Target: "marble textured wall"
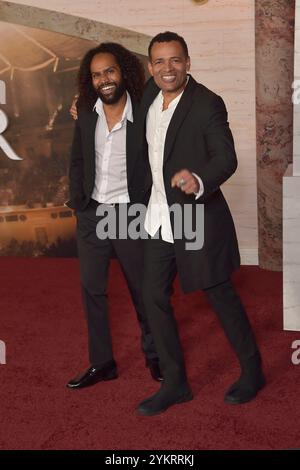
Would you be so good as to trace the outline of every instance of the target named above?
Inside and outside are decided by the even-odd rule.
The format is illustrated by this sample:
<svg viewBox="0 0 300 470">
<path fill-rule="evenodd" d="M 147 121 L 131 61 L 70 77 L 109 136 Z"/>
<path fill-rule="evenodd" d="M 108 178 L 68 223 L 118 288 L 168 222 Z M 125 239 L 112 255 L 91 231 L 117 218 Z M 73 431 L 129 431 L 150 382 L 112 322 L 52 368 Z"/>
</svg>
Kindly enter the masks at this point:
<svg viewBox="0 0 300 470">
<path fill-rule="evenodd" d="M 294 37 L 295 0 L 255 0 L 256 13 L 256 82 L 257 122 L 257 174 L 258 198 L 259 250 L 259 265 L 263 268 L 274 270 L 282 270 L 282 178 L 288 165 L 292 160 L 293 126 L 293 110 L 291 97 L 292 92 L 294 53 L 293 49 Z"/>
<path fill-rule="evenodd" d="M 283 180 L 283 296 L 284 318 L 284 329 L 300 331 L 300 108 L 299 91 L 296 90 L 294 103 L 293 142 L 293 164 L 289 165 L 288 169 Z M 300 81 L 300 0 L 296 0 L 295 31 L 294 73 L 294 79 Z M 295 89 L 299 89 L 298 84 Z"/>
<path fill-rule="evenodd" d="M 295 91 L 295 103 L 294 107 L 293 144 L 293 176 L 300 176 L 300 1 L 296 0 L 295 30 L 295 37 L 294 60 L 294 69 Z"/>
<path fill-rule="evenodd" d="M 243 264 L 257 264 L 257 204 L 256 181 L 256 140 L 255 117 L 255 52 L 254 29 L 254 0 L 209 0 L 203 5 L 197 5 L 191 0 L 139 0 L 90 0 L 86 2 L 81 0 L 18 0 L 14 2 L 0 2 L 0 16 L 2 4 L 8 5 L 12 12 L 16 6 L 29 5 L 71 15 L 76 15 L 76 19 L 70 19 L 65 32 L 71 34 L 74 29 L 83 37 L 95 40 L 96 32 L 94 21 L 126 28 L 117 38 L 127 45 L 134 32 L 143 33 L 134 49 L 138 52 L 145 53 L 146 49 L 144 38 L 145 33 L 150 36 L 168 29 L 174 30 L 183 35 L 188 43 L 192 62 L 192 73 L 195 78 L 222 96 L 228 108 L 230 124 L 234 135 L 239 162 L 239 166 L 235 175 L 222 187 L 231 208 L 236 225 Z M 49 13 L 49 22 L 59 24 L 60 16 Z M 91 19 L 90 27 L 79 19 Z M 102 30 L 109 33 L 109 26 Z M 48 21 L 43 15 L 44 24 Z"/>
<path fill-rule="evenodd" d="M 17 3 L 5 2 L 0 1 L 0 21 L 2 20 L 11 23 L 15 23 L 40 29 L 44 29 L 84 39 L 95 41 L 95 44 L 106 41 L 111 41 L 120 42 L 134 52 L 138 54 L 145 54 L 149 43 L 149 36 L 128 29 L 89 19 L 71 16 L 67 12 L 63 13 L 56 11 L 48 11 L 44 9 L 33 6 L 21 5 Z"/>
<path fill-rule="evenodd" d="M 293 165 L 290 164 L 283 179 L 283 296 L 284 318 L 283 324 L 285 330 L 295 330 L 300 331 L 300 176 L 293 176 Z"/>
</svg>

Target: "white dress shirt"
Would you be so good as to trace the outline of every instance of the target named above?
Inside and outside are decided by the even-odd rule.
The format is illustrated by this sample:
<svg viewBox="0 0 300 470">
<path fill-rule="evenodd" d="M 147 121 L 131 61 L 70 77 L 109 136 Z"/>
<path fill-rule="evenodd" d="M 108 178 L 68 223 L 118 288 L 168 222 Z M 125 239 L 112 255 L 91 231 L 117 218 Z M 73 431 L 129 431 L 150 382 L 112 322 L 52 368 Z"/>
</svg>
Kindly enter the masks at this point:
<svg viewBox="0 0 300 470">
<path fill-rule="evenodd" d="M 163 175 L 163 160 L 166 135 L 170 121 L 177 106 L 182 96 L 183 92 L 173 99 L 166 110 L 163 110 L 163 95 L 161 90 L 150 107 L 148 111 L 146 123 L 146 135 L 148 146 L 149 160 L 151 168 L 153 183 L 144 225 L 146 232 L 153 237 L 161 226 L 161 235 L 163 240 L 170 243 L 174 243 L 174 240 L 171 225 L 169 208 L 166 196 Z M 201 196 L 204 190 L 202 181 L 198 176 L 193 173 L 199 183 L 200 187 L 199 191 L 196 195 L 196 199 Z"/>
<path fill-rule="evenodd" d="M 101 99 L 97 99 L 94 108 L 98 114 L 98 116 L 95 133 L 95 184 L 91 197 L 100 203 L 105 203 L 109 204 L 118 203 L 129 203 L 129 196 L 127 182 L 126 151 L 126 136 L 127 120 L 133 121 L 132 105 L 130 96 L 127 91 L 127 99 L 121 121 L 116 124 L 111 131 L 109 131 Z"/>
</svg>

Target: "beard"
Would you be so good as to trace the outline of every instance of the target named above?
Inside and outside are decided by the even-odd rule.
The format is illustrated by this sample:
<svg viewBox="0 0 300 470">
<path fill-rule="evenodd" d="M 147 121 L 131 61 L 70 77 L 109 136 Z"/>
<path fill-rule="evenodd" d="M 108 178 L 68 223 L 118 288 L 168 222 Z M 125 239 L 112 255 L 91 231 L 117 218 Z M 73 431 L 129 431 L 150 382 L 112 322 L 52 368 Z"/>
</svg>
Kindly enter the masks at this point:
<svg viewBox="0 0 300 470">
<path fill-rule="evenodd" d="M 98 96 L 104 104 L 116 104 L 120 99 L 122 97 L 126 90 L 126 88 L 124 80 L 123 80 L 118 84 L 115 82 L 109 82 L 96 89 L 96 92 Z M 101 88 L 109 86 L 113 86 L 111 85 L 115 86 L 115 87 L 114 91 L 110 94 L 106 95 L 101 92 Z"/>
</svg>

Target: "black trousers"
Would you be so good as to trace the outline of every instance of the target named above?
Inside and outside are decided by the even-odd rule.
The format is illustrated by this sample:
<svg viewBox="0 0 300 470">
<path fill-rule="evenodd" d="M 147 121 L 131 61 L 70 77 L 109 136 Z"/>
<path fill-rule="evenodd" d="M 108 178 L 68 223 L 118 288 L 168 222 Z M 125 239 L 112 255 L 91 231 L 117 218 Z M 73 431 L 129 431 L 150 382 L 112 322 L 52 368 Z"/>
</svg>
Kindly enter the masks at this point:
<svg viewBox="0 0 300 470">
<path fill-rule="evenodd" d="M 187 382 L 185 363 L 170 298 L 173 291 L 173 282 L 177 272 L 174 245 L 166 242 L 161 239 L 149 239 L 144 241 L 144 264 L 143 295 L 147 316 L 154 339 L 160 363 L 166 386 L 174 387 Z M 208 299 L 219 319 L 225 333 L 239 360 L 242 370 L 247 368 L 247 365 L 251 359 L 260 357 L 255 338 L 243 305 L 230 280 L 226 280 L 225 282 L 205 290 Z"/>
<path fill-rule="evenodd" d="M 97 203 L 93 199 L 84 211 L 77 211 L 77 240 L 83 301 L 87 318 L 90 362 L 93 366 L 101 366 L 113 360 L 113 354 L 111 337 L 108 314 L 107 295 L 108 271 L 113 252 L 119 261 L 127 283 L 136 312 L 141 331 L 141 343 L 142 349 L 147 359 L 158 358 L 147 320 L 142 299 L 143 246 L 141 240 L 121 239 L 109 239 L 102 240 L 97 237 L 96 230 L 97 223 L 102 219 L 96 215 Z M 119 205 L 115 204 L 115 209 L 118 214 Z"/>
</svg>

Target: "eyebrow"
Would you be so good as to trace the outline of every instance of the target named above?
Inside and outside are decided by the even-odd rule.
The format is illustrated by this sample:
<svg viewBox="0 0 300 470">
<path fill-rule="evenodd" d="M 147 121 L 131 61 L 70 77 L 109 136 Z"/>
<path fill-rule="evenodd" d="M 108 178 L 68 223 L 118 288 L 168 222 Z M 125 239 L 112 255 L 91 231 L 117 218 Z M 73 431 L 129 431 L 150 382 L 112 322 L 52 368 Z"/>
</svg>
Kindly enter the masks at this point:
<svg viewBox="0 0 300 470">
<path fill-rule="evenodd" d="M 182 57 L 178 56 L 174 56 L 170 57 L 170 59 L 179 59 Z M 153 60 L 155 61 L 160 60 L 164 60 L 164 58 L 163 57 L 159 57 Z"/>
<path fill-rule="evenodd" d="M 106 72 L 112 69 L 116 70 L 117 68 L 117 67 L 113 65 L 111 66 L 110 66 L 106 68 L 102 71 L 99 71 L 91 72 L 92 75 L 100 74 L 104 72 Z"/>
</svg>

